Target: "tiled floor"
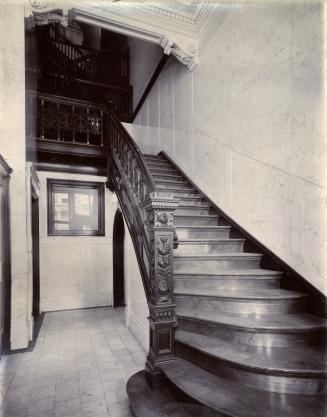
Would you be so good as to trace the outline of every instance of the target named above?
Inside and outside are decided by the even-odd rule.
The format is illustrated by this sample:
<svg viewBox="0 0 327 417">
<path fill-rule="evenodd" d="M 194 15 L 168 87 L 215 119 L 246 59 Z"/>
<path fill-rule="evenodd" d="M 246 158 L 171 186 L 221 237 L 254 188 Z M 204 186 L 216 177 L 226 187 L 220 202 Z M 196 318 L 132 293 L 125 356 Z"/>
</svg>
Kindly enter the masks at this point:
<svg viewBox="0 0 327 417">
<path fill-rule="evenodd" d="M 5 356 L 0 362 L 0 417 L 42 417 L 132 417 L 125 389 L 126 381 L 132 374 L 145 367 L 145 352 L 123 323 L 124 311 L 110 308 L 91 309 L 46 313 L 34 350 L 30 352 Z"/>
</svg>

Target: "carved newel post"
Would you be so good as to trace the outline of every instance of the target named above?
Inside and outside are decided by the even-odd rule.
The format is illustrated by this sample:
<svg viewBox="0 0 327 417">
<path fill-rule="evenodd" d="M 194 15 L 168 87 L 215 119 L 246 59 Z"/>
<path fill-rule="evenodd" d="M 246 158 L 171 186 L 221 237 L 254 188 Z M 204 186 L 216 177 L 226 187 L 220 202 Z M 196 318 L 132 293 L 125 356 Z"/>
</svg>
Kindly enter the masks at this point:
<svg viewBox="0 0 327 417">
<path fill-rule="evenodd" d="M 152 388 L 159 388 L 162 384 L 162 378 L 160 370 L 160 364 L 174 361 L 174 342 L 175 328 L 177 324 L 175 312 L 175 307 L 173 291 L 173 260 L 174 238 L 173 215 L 178 206 L 179 200 L 174 199 L 173 195 L 151 193 L 149 197 L 141 204 L 145 211 L 150 247 L 149 272 L 149 300 L 148 298 L 150 335 L 149 348 L 146 364 L 146 376 L 149 383 Z"/>
</svg>

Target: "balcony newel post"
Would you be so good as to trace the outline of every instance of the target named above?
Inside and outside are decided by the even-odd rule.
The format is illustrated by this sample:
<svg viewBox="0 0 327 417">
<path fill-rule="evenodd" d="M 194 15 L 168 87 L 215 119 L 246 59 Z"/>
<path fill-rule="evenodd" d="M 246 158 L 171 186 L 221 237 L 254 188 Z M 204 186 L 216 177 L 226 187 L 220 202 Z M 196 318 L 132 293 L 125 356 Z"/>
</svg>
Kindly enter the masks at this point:
<svg viewBox="0 0 327 417">
<path fill-rule="evenodd" d="M 173 215 L 178 206 L 179 200 L 174 199 L 173 195 L 161 194 L 154 192 L 141 204 L 144 210 L 150 247 L 149 278 L 149 297 L 148 301 L 149 313 L 149 329 L 150 331 L 149 350 L 146 362 L 146 376 L 150 386 L 154 389 L 159 388 L 163 383 L 162 374 L 160 370 L 160 365 L 174 361 L 174 344 L 175 328 L 177 324 L 173 288 L 173 278 L 174 274 L 173 267 L 174 233 L 173 219 Z"/>
</svg>

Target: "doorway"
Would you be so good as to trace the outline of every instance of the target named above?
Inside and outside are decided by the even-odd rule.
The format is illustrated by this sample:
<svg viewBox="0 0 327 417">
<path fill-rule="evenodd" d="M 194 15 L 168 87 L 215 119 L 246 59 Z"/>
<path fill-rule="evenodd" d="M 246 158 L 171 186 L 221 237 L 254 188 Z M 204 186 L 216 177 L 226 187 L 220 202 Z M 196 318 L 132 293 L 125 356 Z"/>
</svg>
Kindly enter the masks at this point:
<svg viewBox="0 0 327 417">
<path fill-rule="evenodd" d="M 39 254 L 39 198 L 32 187 L 31 194 L 31 222 L 32 244 L 32 254 L 33 276 L 33 299 L 32 314 L 35 320 L 40 314 L 40 277 Z"/>
<path fill-rule="evenodd" d="M 125 306 L 125 287 L 124 264 L 124 244 L 125 232 L 123 216 L 121 210 L 118 209 L 115 215 L 113 231 L 113 307 L 118 307 Z"/>
</svg>

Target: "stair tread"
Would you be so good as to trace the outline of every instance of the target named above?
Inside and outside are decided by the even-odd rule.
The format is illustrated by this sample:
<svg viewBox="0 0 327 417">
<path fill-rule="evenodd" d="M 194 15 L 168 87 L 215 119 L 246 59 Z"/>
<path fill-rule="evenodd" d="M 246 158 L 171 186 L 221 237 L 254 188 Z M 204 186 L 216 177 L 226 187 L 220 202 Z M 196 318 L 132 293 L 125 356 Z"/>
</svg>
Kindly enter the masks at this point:
<svg viewBox="0 0 327 417">
<path fill-rule="evenodd" d="M 248 269 L 244 270 L 240 269 L 240 270 L 233 269 L 231 270 L 217 271 L 214 273 L 209 273 L 211 272 L 206 273 L 202 271 L 200 272 L 189 272 L 185 273 L 177 271 L 173 273 L 176 276 L 180 275 L 199 276 L 203 275 L 208 276 L 241 276 L 239 275 L 246 276 L 259 276 L 257 277 L 265 276 L 269 276 L 274 275 L 278 276 L 282 275 L 282 272 L 278 271 L 263 269 Z"/>
<path fill-rule="evenodd" d="M 161 155 L 155 154 L 149 154 L 145 153 L 142 155 L 146 158 L 165 158 Z"/>
<path fill-rule="evenodd" d="M 180 358 L 175 358 L 174 363 L 161 365 L 162 370 L 168 379 L 185 393 L 199 402 L 220 412 L 225 416 L 234 417 L 313 417 L 322 417 L 326 416 L 327 406 L 324 395 L 317 396 L 284 394 L 265 392 L 229 381 L 214 375 Z"/>
<path fill-rule="evenodd" d="M 221 290 L 217 289 L 204 289 L 196 288 L 194 289 L 175 289 L 175 294 L 182 295 L 190 295 L 214 297 L 225 298 L 242 299 L 247 300 L 277 300 L 308 297 L 308 295 L 303 293 L 282 289 L 278 288 L 272 289 L 232 289 L 225 289 Z"/>
<path fill-rule="evenodd" d="M 183 183 L 190 184 L 181 176 L 180 176 L 176 178 L 176 176 L 172 178 L 164 178 L 160 176 L 162 175 L 155 174 L 154 177 L 160 177 L 155 179 L 155 182 L 160 182 L 160 181 L 176 183 Z"/>
<path fill-rule="evenodd" d="M 217 243 L 231 243 L 244 242 L 245 240 L 246 239 L 238 238 L 216 239 L 215 238 L 199 239 L 189 238 L 191 239 L 180 239 L 178 240 L 179 244 L 195 243 L 198 244 Z"/>
<path fill-rule="evenodd" d="M 192 208 L 196 209 L 203 208 L 211 208 L 213 207 L 209 204 L 211 203 L 207 203 L 200 206 L 195 206 L 191 204 L 179 204 L 178 208 Z M 182 198 L 181 201 L 183 201 Z"/>
<path fill-rule="evenodd" d="M 190 258 L 204 259 L 202 258 L 208 259 L 212 259 L 229 258 L 233 257 L 242 258 L 258 258 L 262 257 L 262 254 L 257 253 L 243 252 L 234 252 L 232 253 L 228 253 L 208 254 L 188 254 L 174 255 L 174 258 L 185 258 L 192 259 Z"/>
<path fill-rule="evenodd" d="M 189 403 L 174 397 L 174 390 L 167 387 L 157 390 L 152 390 L 146 381 L 144 370 L 132 375 L 128 381 L 126 388 L 129 398 L 131 407 L 133 411 L 133 416 L 138 417 L 218 417 L 222 417 L 220 413 L 219 414 L 213 410 L 200 404 Z"/>
<path fill-rule="evenodd" d="M 182 308 L 177 308 L 177 315 L 181 317 L 189 318 L 197 320 L 210 322 L 225 326 L 248 330 L 287 331 L 305 331 L 323 329 L 327 329 L 327 320 L 307 313 L 262 315 L 248 314 L 244 315 L 233 313 L 225 313 L 205 310 L 192 307 L 192 309 Z"/>
<path fill-rule="evenodd" d="M 257 368 L 261 372 L 265 371 L 271 373 L 293 373 L 309 375 L 327 375 L 327 356 L 325 350 L 310 346 L 303 347 L 298 345 L 296 349 L 284 347 L 260 347 L 243 344 L 238 344 L 220 339 L 181 330 L 177 330 L 176 335 L 176 341 L 186 344 L 214 357 L 241 365 L 241 366 L 251 368 Z"/>
<path fill-rule="evenodd" d="M 217 214 L 181 214 L 177 213 L 173 215 L 175 216 L 173 217 L 188 217 L 192 218 L 194 217 L 203 218 L 217 218 L 220 216 Z"/>
<path fill-rule="evenodd" d="M 179 229 L 204 229 L 202 230 L 211 229 L 218 229 L 216 230 L 223 229 L 230 229 L 231 226 L 221 225 L 194 225 L 196 226 L 191 225 L 189 226 L 177 226 L 174 228 Z"/>
</svg>

